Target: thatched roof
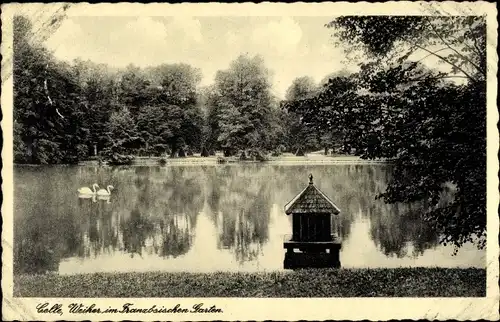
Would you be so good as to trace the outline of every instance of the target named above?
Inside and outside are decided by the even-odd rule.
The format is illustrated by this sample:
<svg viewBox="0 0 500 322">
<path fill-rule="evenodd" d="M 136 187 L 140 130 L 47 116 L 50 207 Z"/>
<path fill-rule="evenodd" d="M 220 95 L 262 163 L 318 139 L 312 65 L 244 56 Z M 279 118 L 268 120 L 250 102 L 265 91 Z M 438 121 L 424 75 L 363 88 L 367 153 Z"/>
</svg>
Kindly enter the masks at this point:
<svg viewBox="0 0 500 322">
<path fill-rule="evenodd" d="M 310 175 L 310 181 L 308 186 L 285 206 L 285 213 L 288 215 L 293 213 L 300 214 L 334 214 L 336 215 L 340 213 L 340 209 L 322 192 L 314 185 L 312 179 L 312 175 Z"/>
</svg>

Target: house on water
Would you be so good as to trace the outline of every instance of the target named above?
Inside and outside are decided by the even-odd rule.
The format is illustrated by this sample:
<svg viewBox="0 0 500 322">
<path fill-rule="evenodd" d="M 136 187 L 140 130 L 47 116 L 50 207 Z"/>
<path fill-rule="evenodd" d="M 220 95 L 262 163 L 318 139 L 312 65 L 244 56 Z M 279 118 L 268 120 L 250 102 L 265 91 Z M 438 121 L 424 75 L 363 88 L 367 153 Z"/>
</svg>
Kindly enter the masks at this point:
<svg viewBox="0 0 500 322">
<path fill-rule="evenodd" d="M 341 243 L 337 236 L 332 235 L 332 218 L 340 213 L 340 209 L 322 192 L 313 183 L 312 173 L 309 177 L 309 185 L 285 206 L 285 213 L 292 216 L 292 235 L 285 236 L 284 247 L 286 250 L 284 264 L 285 269 L 291 268 L 320 267 L 340 267 L 340 255 Z"/>
</svg>

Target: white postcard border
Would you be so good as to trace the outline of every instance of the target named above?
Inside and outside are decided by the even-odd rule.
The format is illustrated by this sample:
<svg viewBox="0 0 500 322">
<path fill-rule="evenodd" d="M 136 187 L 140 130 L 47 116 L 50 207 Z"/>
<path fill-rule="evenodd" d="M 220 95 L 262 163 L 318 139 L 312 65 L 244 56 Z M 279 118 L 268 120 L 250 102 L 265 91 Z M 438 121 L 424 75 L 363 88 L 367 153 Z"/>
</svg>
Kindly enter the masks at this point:
<svg viewBox="0 0 500 322">
<path fill-rule="evenodd" d="M 392 2 L 370 3 L 365 2 L 296 3 L 289 4 L 267 3 L 222 4 L 218 3 L 152 4 L 74 4 L 66 14 L 82 16 L 141 16 L 283 16 L 323 16 L 329 12 L 329 16 L 344 15 L 418 15 L 441 14 L 446 15 L 471 14 L 487 16 L 487 58 L 488 64 L 487 113 L 487 224 L 488 230 L 487 245 L 487 296 L 483 298 L 329 298 L 271 299 L 217 298 L 186 298 L 166 299 L 156 298 L 118 299 L 65 299 L 13 298 L 12 263 L 13 227 L 12 85 L 11 68 L 12 46 L 12 17 L 14 13 L 35 12 L 40 4 L 12 4 L 2 5 L 2 91 L 1 102 L 3 117 L 2 123 L 3 138 L 2 162 L 3 193 L 2 216 L 3 221 L 2 238 L 2 289 L 3 293 L 2 314 L 4 319 L 37 320 L 159 320 L 321 320 L 332 319 L 336 320 L 443 319 L 471 320 L 480 319 L 495 320 L 499 318 L 498 311 L 499 294 L 498 281 L 499 276 L 498 261 L 499 250 L 498 243 L 498 210 L 499 200 L 498 161 L 499 135 L 497 126 L 498 112 L 496 104 L 497 90 L 497 10 L 494 3 L 480 2 L 460 2 Z M 61 316 L 42 315 L 36 313 L 36 305 L 43 302 L 60 303 L 66 307 L 71 303 L 97 304 L 101 307 L 119 307 L 132 302 L 135 306 L 147 308 L 154 304 L 158 306 L 173 307 L 177 304 L 189 308 L 198 303 L 204 303 L 208 306 L 215 305 L 223 310 L 223 314 L 146 314 L 82 315 L 65 313 Z M 45 4 L 48 13 L 57 9 L 60 4 Z"/>
</svg>

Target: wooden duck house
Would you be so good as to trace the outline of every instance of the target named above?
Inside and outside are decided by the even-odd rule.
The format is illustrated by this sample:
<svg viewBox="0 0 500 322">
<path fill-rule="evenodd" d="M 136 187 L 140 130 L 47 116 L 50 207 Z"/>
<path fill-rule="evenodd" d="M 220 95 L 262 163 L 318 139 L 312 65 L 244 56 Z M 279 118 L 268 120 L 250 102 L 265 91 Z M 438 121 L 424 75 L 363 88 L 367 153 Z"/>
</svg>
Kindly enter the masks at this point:
<svg viewBox="0 0 500 322">
<path fill-rule="evenodd" d="M 331 231 L 333 216 L 340 214 L 340 209 L 322 192 L 313 183 L 312 173 L 309 177 L 309 185 L 285 206 L 285 213 L 292 216 L 292 235 L 285 238 L 284 247 L 287 251 L 285 255 L 285 260 L 284 264 L 285 268 L 314 267 L 340 267 L 340 261 L 339 256 L 341 245 L 340 241 L 333 235 Z"/>
</svg>

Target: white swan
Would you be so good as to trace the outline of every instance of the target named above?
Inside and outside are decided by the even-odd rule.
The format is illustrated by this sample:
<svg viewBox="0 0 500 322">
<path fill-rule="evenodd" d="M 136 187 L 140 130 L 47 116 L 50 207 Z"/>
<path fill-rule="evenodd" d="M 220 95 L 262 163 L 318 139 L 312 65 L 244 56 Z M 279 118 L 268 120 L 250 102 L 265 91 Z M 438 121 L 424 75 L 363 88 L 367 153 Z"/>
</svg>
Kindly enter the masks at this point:
<svg viewBox="0 0 500 322">
<path fill-rule="evenodd" d="M 99 189 L 101 190 L 97 191 L 97 195 L 100 196 L 110 196 L 111 194 L 111 190 L 115 188 L 111 185 L 108 185 L 107 187 L 107 191 L 106 189 Z"/>
<path fill-rule="evenodd" d="M 99 188 L 98 184 L 96 183 L 95 182 L 92 186 L 93 190 L 89 189 L 91 188 L 85 187 L 79 188 L 77 191 L 82 195 L 91 195 L 96 194 L 96 187 Z"/>
</svg>

